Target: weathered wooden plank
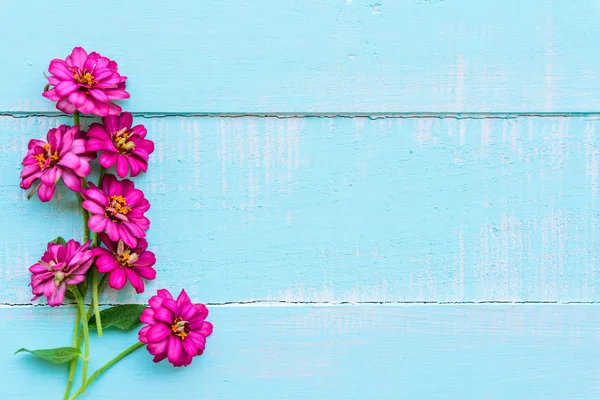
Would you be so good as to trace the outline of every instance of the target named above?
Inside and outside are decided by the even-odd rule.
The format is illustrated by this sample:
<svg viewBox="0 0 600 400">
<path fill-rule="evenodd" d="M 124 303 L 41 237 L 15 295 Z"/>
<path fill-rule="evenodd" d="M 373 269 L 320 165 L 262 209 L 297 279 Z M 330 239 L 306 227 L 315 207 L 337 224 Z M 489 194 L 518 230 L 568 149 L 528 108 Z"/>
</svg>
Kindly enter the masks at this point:
<svg viewBox="0 0 600 400">
<path fill-rule="evenodd" d="M 590 305 L 543 305 L 427 306 L 248 307 L 213 307 L 209 318 L 215 323 L 215 334 L 209 338 L 206 353 L 188 368 L 176 369 L 164 364 L 152 364 L 150 355 L 143 350 L 124 360 L 90 387 L 88 398 L 120 398 L 135 393 L 134 398 L 271 399 L 418 399 L 596 399 L 600 396 L 599 365 L 598 307 Z M 0 399 L 34 399 L 42 392 L 48 398 L 59 398 L 64 388 L 66 369 L 49 367 L 22 354 L 13 356 L 12 352 L 21 346 L 38 347 L 70 344 L 72 310 L 40 308 L 0 308 Z M 102 339 L 92 343 L 91 366 L 92 371 L 137 339 L 135 334 L 107 333 Z"/>
<path fill-rule="evenodd" d="M 128 110 L 146 112 L 217 112 L 254 113 L 299 112 L 357 112 L 600 111 L 600 55 L 592 50 L 600 39 L 599 8 L 596 0 L 562 2 L 547 0 L 487 0 L 464 2 L 413 0 L 383 1 L 367 0 L 317 0 L 290 2 L 227 0 L 177 0 L 166 3 L 108 0 L 96 3 L 92 12 L 86 2 L 62 0 L 59 6 L 53 2 L 40 2 L 33 8 L 28 2 L 4 1 L 0 7 L 0 25 L 5 38 L 0 44 L 0 54 L 6 55 L 0 67 L 0 111 L 52 111 L 53 104 L 39 96 L 45 83 L 43 75 L 51 58 L 65 56 L 74 45 L 82 45 L 118 60 L 124 74 L 130 77 L 132 100 L 124 103 Z"/>
<path fill-rule="evenodd" d="M 192 294 L 211 302 L 266 300 L 326 302 L 403 301 L 461 302 L 466 301 L 598 301 L 597 247 L 598 223 L 598 121 L 594 118 L 441 119 L 255 118 L 174 118 L 142 119 L 157 144 L 148 175 L 135 180 L 151 200 L 149 242 L 158 259 L 158 278 L 150 287 L 194 285 Z M 0 228 L 0 303 L 28 303 L 28 268 L 42 253 L 44 243 L 56 236 L 81 237 L 81 226 L 74 195 L 63 190 L 63 202 L 48 204 L 28 200 L 18 186 L 19 165 L 29 137 L 40 137 L 61 119 L 1 117 L 0 122 L 0 204 L 4 222 Z M 145 302 L 147 295 L 136 298 L 128 291 L 120 300 Z M 117 301 L 113 293 L 106 299 Z"/>
</svg>

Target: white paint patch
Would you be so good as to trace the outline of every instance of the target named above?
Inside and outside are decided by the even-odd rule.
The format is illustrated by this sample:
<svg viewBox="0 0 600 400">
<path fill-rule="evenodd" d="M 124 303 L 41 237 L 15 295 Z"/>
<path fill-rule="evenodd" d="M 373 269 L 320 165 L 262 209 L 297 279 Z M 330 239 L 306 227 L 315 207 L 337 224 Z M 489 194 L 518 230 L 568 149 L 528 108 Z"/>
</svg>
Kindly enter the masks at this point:
<svg viewBox="0 0 600 400">
<path fill-rule="evenodd" d="M 492 127 L 492 121 L 488 119 L 481 119 L 481 155 L 483 158 L 487 158 L 489 154 L 489 148 L 492 143 L 492 133 L 491 135 Z"/>
<path fill-rule="evenodd" d="M 222 195 L 226 195 L 227 191 L 227 167 L 226 169 L 228 153 L 227 147 L 227 135 L 229 131 L 229 119 L 221 119 L 217 121 L 219 125 L 218 129 L 220 132 L 221 138 L 220 143 L 219 154 L 218 154 L 221 164 L 221 191 Z"/>
<path fill-rule="evenodd" d="M 520 273 L 523 269 L 523 258 L 524 248 L 531 238 L 524 235 L 524 231 L 528 232 L 530 228 L 514 215 L 505 215 L 500 216 L 499 221 L 489 222 L 481 227 L 475 242 L 475 263 L 474 268 L 475 276 L 478 280 L 478 293 L 475 300 L 494 299 L 500 301 L 522 301 L 521 279 Z"/>
<path fill-rule="evenodd" d="M 464 93 L 465 83 L 466 67 L 465 58 L 463 54 L 457 54 L 456 76 L 455 99 L 455 111 L 459 112 L 464 111 Z"/>
<path fill-rule="evenodd" d="M 546 19 L 547 25 L 547 39 L 548 45 L 546 52 L 547 64 L 546 62 L 544 81 L 545 86 L 544 90 L 545 98 L 545 111 L 552 111 L 553 107 L 553 85 L 554 81 L 553 64 L 554 53 L 553 46 L 553 30 L 552 23 L 553 19 L 552 0 L 548 0 L 549 11 Z"/>
<path fill-rule="evenodd" d="M 193 136 L 193 157 L 195 166 L 194 171 L 194 188 L 196 191 L 200 189 L 201 177 L 201 133 L 199 120 L 195 119 L 192 124 Z"/>
<path fill-rule="evenodd" d="M 539 297 L 551 300 L 562 298 L 565 291 L 564 280 L 564 274 L 565 260 L 567 256 L 565 246 L 568 236 L 567 226 L 569 221 L 563 214 L 562 210 L 551 210 L 550 215 L 541 219 L 541 230 L 542 242 L 540 279 L 536 287 L 540 290 Z"/>
<path fill-rule="evenodd" d="M 265 122 L 264 145 L 263 156 L 263 162 L 265 178 L 265 186 L 268 187 L 272 182 L 272 172 L 271 170 L 273 162 L 273 150 L 275 146 L 274 142 L 273 131 L 274 124 L 273 119 L 267 119 Z"/>
<path fill-rule="evenodd" d="M 590 180 L 591 195 L 592 197 L 591 201 L 592 207 L 595 205 L 595 200 L 598 190 L 598 176 L 599 172 L 598 157 L 598 147 L 596 144 L 595 131 L 597 126 L 592 122 L 587 122 L 585 129 L 585 139 L 586 161 L 586 176 L 588 176 Z"/>
<path fill-rule="evenodd" d="M 433 122 L 432 119 L 419 119 L 417 126 L 416 138 L 418 142 L 421 150 L 424 144 L 425 145 L 435 140 L 431 133 L 432 126 Z"/>
</svg>

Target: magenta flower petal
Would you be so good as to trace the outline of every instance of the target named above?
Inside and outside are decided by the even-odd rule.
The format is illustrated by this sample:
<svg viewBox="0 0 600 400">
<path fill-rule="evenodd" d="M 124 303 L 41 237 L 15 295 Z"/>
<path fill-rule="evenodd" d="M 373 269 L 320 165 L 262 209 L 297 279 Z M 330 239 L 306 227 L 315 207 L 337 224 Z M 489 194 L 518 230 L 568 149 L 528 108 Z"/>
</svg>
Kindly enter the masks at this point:
<svg viewBox="0 0 600 400">
<path fill-rule="evenodd" d="M 182 349 L 181 340 L 175 336 L 170 336 L 169 339 L 168 348 L 167 350 L 168 354 L 168 358 L 170 362 L 176 365 L 181 355 Z"/>
<path fill-rule="evenodd" d="M 204 321 L 202 326 L 199 330 L 199 333 L 204 336 L 206 337 L 211 335 L 213 331 L 213 327 L 212 323 L 208 322 L 209 321 Z"/>
<path fill-rule="evenodd" d="M 135 272 L 142 278 L 148 280 L 154 280 L 156 277 L 156 270 L 153 268 L 149 266 L 138 265 L 136 262 L 135 264 L 131 264 L 135 267 Z M 153 263 L 148 265 L 154 265 L 155 261 Z"/>
<path fill-rule="evenodd" d="M 159 321 L 166 323 L 172 323 L 175 318 L 173 313 L 165 308 L 161 308 L 157 310 L 156 310 L 154 314 L 154 318 Z"/>
<path fill-rule="evenodd" d="M 181 309 L 184 305 L 191 304 L 190 298 L 189 297 L 183 288 L 176 301 L 179 308 Z"/>
<path fill-rule="evenodd" d="M 77 109 L 75 105 L 70 102 L 69 102 L 67 98 L 62 98 L 64 99 L 60 99 L 57 103 L 57 109 L 58 109 L 68 114 L 70 114 L 74 113 Z"/>
<path fill-rule="evenodd" d="M 51 200 L 54 194 L 55 190 L 55 185 L 52 186 L 48 186 L 42 183 L 39 188 L 38 191 L 38 195 L 39 199 L 43 202 L 47 202 Z"/>
<path fill-rule="evenodd" d="M 196 305 L 198 315 L 203 319 L 205 319 L 208 315 L 208 311 L 207 307 L 203 304 L 195 304 L 195 307 Z"/>
<path fill-rule="evenodd" d="M 131 285 L 136 291 L 138 294 L 143 292 L 144 290 L 144 283 L 138 274 L 130 268 L 125 268 L 124 270 L 126 274 L 127 278 Z"/>
<path fill-rule="evenodd" d="M 141 316 L 140 317 L 141 322 L 147 324 L 155 324 L 157 323 L 155 317 L 154 319 L 155 311 L 151 308 L 148 308 L 144 309 Z"/>
<path fill-rule="evenodd" d="M 48 71 L 53 75 L 54 75 L 61 80 L 68 80 L 72 78 L 72 74 L 67 65 L 63 60 L 54 59 L 50 63 Z"/>
<path fill-rule="evenodd" d="M 75 192 L 80 192 L 81 188 L 81 178 L 76 175 L 75 171 L 65 170 L 63 170 L 63 173 L 62 178 L 65 185 L 66 186 L 71 190 Z"/>
<path fill-rule="evenodd" d="M 112 271 L 119 267 L 119 265 L 112 256 L 113 255 L 103 255 L 101 256 L 96 258 L 95 264 L 99 272 L 103 273 L 107 273 Z"/>
<path fill-rule="evenodd" d="M 150 328 L 150 326 L 146 326 L 142 328 L 141 328 L 139 332 L 138 333 L 138 337 L 141 342 L 146 343 L 148 342 L 147 337 L 147 332 Z"/>
<path fill-rule="evenodd" d="M 168 346 L 169 339 L 167 336 L 167 338 L 157 342 L 150 343 L 148 346 L 148 350 L 149 350 L 151 354 L 166 354 Z"/>
<path fill-rule="evenodd" d="M 104 217 L 100 215 L 91 215 L 88 221 L 88 225 L 90 229 L 94 232 L 101 232 L 105 230 L 107 226 L 108 220 Z"/>
<path fill-rule="evenodd" d="M 118 159 L 118 155 L 114 153 L 102 152 L 99 158 L 99 161 L 103 168 L 109 168 L 114 165 L 117 161 Z M 98 150 L 103 150 L 106 148 L 104 147 L 100 149 Z"/>
<path fill-rule="evenodd" d="M 203 334 L 198 331 L 193 331 L 188 335 L 190 339 L 194 341 L 199 350 L 204 350 L 205 348 L 206 338 Z"/>
<path fill-rule="evenodd" d="M 86 51 L 81 47 L 75 47 L 72 51 L 72 52 L 70 56 L 70 60 L 68 56 L 67 59 L 67 63 L 71 63 L 75 66 L 82 68 L 87 60 L 88 55 Z"/>
<path fill-rule="evenodd" d="M 58 163 L 58 165 L 65 167 L 69 169 L 76 170 L 81 166 L 81 161 L 79 157 L 72 153 L 66 153 L 61 159 Z"/>
<path fill-rule="evenodd" d="M 164 339 L 170 335 L 171 331 L 167 325 L 159 323 L 160 324 L 155 324 L 151 326 L 147 333 L 147 337 L 150 342 L 156 342 L 160 341 Z"/>
<path fill-rule="evenodd" d="M 82 245 L 71 239 L 66 245 L 49 243 L 46 251 L 39 262 L 33 265 L 29 269 L 32 273 L 30 285 L 35 299 L 45 295 L 50 306 L 57 306 L 63 303 L 66 290 L 67 284 L 76 284 L 82 282 L 87 271 L 91 265 L 93 260 L 93 252 L 89 249 L 90 241 Z"/>
<path fill-rule="evenodd" d="M 61 177 L 62 173 L 62 169 L 58 167 L 52 167 L 47 170 L 46 173 L 41 176 L 41 180 L 44 185 L 49 186 L 54 186 L 59 178 Z"/>
<path fill-rule="evenodd" d="M 124 178 L 126 177 L 129 169 L 129 165 L 127 161 L 127 158 L 123 155 L 118 155 L 117 157 L 117 161 L 116 170 L 119 177 Z"/>
<path fill-rule="evenodd" d="M 108 207 L 109 201 L 105 194 L 97 188 L 92 184 L 90 182 L 89 187 L 89 189 L 85 190 L 84 197 L 89 199 L 95 202 L 104 207 Z"/>
<path fill-rule="evenodd" d="M 118 238 L 122 240 L 126 244 L 130 247 L 137 247 L 137 237 L 145 236 L 144 231 L 140 228 L 137 225 L 133 224 L 136 229 L 135 230 L 130 227 L 128 223 L 124 222 L 120 224 L 113 224 L 117 232 Z"/>
<path fill-rule="evenodd" d="M 87 98 L 85 93 L 80 91 L 74 91 L 68 95 L 68 101 L 74 105 L 74 106 L 79 107 L 83 106 L 86 102 Z"/>
<path fill-rule="evenodd" d="M 97 203 L 92 200 L 85 200 L 82 204 L 83 208 L 93 214 L 102 214 L 104 211 L 104 207 Z"/>
<path fill-rule="evenodd" d="M 127 280 L 126 277 L 125 273 L 122 269 L 118 268 L 111 273 L 110 274 L 108 280 L 110 286 L 115 289 L 118 290 L 122 289 L 125 285 Z"/>
<path fill-rule="evenodd" d="M 197 311 L 196 307 L 190 302 L 181 307 L 180 308 L 180 313 L 182 318 L 190 322 L 190 324 L 193 324 L 195 315 Z"/>
<path fill-rule="evenodd" d="M 20 186 L 24 189 L 29 189 L 36 180 L 40 179 L 42 183 L 38 190 L 38 195 L 41 201 L 49 201 L 53 196 L 57 182 L 61 179 L 70 190 L 77 191 L 81 190 L 81 179 L 90 173 L 89 161 L 93 158 L 80 147 L 74 137 L 80 134 L 78 126 L 70 127 L 63 125 L 50 129 L 47 134 L 47 141 L 35 140 L 29 141 L 28 152 L 22 163 L 24 167 L 20 176 L 22 181 Z"/>
<path fill-rule="evenodd" d="M 178 304 L 172 299 L 164 299 L 162 305 L 164 307 L 168 309 L 175 314 L 178 312 Z"/>
<path fill-rule="evenodd" d="M 149 300 L 151 308 L 144 310 L 140 319 L 146 326 L 139 331 L 140 342 L 147 343 L 147 349 L 154 357 L 153 362 L 160 362 L 166 358 L 176 367 L 189 365 L 194 357 L 203 354 L 206 342 L 206 337 L 212 333 L 212 324 L 198 317 L 198 313 L 207 314 L 206 307 L 202 304 L 193 304 L 183 289 L 179 295 L 176 302 L 166 289 L 160 289 L 156 296 L 152 296 Z M 199 321 L 196 328 L 190 321 Z M 191 320 L 185 319 L 191 317 Z"/>
<path fill-rule="evenodd" d="M 149 299 L 149 304 L 154 310 L 158 310 L 161 306 L 162 308 L 162 302 L 165 300 L 159 296 L 154 296 Z"/>
<path fill-rule="evenodd" d="M 129 94 L 125 90 L 126 77 L 119 74 L 117 64 L 113 61 L 94 52 L 88 54 L 83 48 L 77 46 L 65 60 L 55 59 L 51 61 L 48 70 L 52 75 L 48 77 L 49 84 L 55 87 L 43 92 L 44 97 L 57 102 L 57 109 L 70 114 L 77 110 L 87 114 L 92 113 L 100 116 L 117 115 L 122 109 L 111 100 L 128 98 Z"/>
<path fill-rule="evenodd" d="M 52 307 L 61 305 L 64 299 L 64 297 L 66 290 L 66 282 L 62 282 L 64 283 L 59 284 L 51 294 L 48 298 L 48 304 Z"/>
<path fill-rule="evenodd" d="M 73 92 L 78 89 L 78 85 L 74 82 L 70 81 L 62 81 L 55 87 L 56 93 L 57 95 L 63 97 L 67 96 Z"/>
</svg>

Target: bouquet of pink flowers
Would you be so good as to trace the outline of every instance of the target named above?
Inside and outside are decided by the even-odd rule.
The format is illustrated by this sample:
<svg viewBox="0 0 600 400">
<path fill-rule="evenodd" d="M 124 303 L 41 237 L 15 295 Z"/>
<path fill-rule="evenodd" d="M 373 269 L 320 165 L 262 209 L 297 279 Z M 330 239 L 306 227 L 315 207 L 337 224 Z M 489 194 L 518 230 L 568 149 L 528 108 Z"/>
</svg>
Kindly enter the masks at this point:
<svg viewBox="0 0 600 400">
<path fill-rule="evenodd" d="M 57 109 L 73 116 L 74 126 L 61 125 L 48 131 L 46 141 L 31 139 L 23 163 L 21 188 L 29 190 L 28 199 L 37 193 L 42 202 L 50 202 L 60 181 L 77 196 L 83 217 L 84 227 L 82 242 L 71 239 L 67 241 L 60 237 L 50 241 L 40 260 L 30 267 L 33 300 L 44 297 L 50 307 L 63 305 L 65 297 L 77 303 L 72 346 L 37 350 L 19 349 L 56 364 L 71 363 L 64 399 L 76 399 L 95 378 L 128 354 L 145 345 L 156 363 L 166 359 L 175 366 L 186 366 L 205 349 L 206 337 L 212 333 L 213 327 L 206 319 L 209 311 L 204 304 L 193 303 L 183 289 L 175 300 L 167 289 L 162 289 L 149 299 L 149 305 L 120 305 L 100 310 L 99 294 L 106 283 L 113 289 L 122 290 L 128 281 L 138 294 L 144 291 L 144 281 L 156 278 L 156 255 L 149 250 L 145 235 L 151 224 L 145 213 L 151 206 L 145 195 L 127 176 L 134 177 L 148 170 L 149 155 L 154 151 L 154 143 L 146 138 L 147 130 L 143 125 L 133 125 L 133 116 L 112 101 L 131 97 L 126 90 L 127 77 L 120 75 L 116 62 L 95 52 L 89 53 L 77 46 L 65 60 L 55 59 L 50 62 L 48 83 L 42 95 L 55 102 Z M 122 352 L 88 377 L 90 327 L 101 337 L 103 326 L 127 330 L 132 329 L 142 323 L 146 325 L 139 330 L 139 341 Z M 102 117 L 102 123 L 92 123 L 86 131 L 81 128 L 80 113 Z M 71 390 L 77 366 L 82 368 L 81 387 L 71 396 Z M 98 156 L 99 177 L 96 185 L 88 180 Z M 91 290 L 91 303 L 86 311 L 84 300 Z M 114 166 L 117 176 L 106 172 Z"/>
</svg>

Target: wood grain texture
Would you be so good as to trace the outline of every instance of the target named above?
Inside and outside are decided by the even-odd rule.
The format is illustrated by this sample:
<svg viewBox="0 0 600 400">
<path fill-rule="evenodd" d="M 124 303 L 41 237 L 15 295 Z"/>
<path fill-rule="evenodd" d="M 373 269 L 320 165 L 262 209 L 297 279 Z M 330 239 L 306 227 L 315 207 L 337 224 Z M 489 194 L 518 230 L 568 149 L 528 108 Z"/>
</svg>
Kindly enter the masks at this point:
<svg viewBox="0 0 600 400">
<path fill-rule="evenodd" d="M 158 259 L 158 278 L 148 286 L 150 290 L 167 285 L 187 288 L 192 295 L 209 302 L 270 301 L 307 302 L 435 302 L 535 301 L 576 302 L 598 301 L 597 247 L 598 223 L 598 140 L 596 118 L 437 119 L 370 118 L 173 118 L 138 118 L 135 123 L 144 123 L 157 144 L 148 175 L 136 180 L 151 202 L 149 242 Z M 0 148 L 0 207 L 11 222 L 0 227 L 0 303 L 29 303 L 27 268 L 42 254 L 44 243 L 59 234 L 66 238 L 81 236 L 80 216 L 75 212 L 76 198 L 67 191 L 58 192 L 62 201 L 49 204 L 26 200 L 26 193 L 18 189 L 18 164 L 26 150 L 28 137 L 42 137 L 49 127 L 60 123 L 62 119 L 1 117 Z M 104 301 L 147 301 L 147 295 L 135 297 L 129 289 L 119 299 L 111 292 Z"/>
<path fill-rule="evenodd" d="M 118 60 L 122 72 L 128 77 L 132 100 L 123 103 L 129 111 L 150 112 L 316 113 L 363 112 L 483 112 L 600 111 L 600 55 L 594 49 L 600 37 L 600 7 L 597 1 L 506 0 L 454 1 L 420 0 L 375 1 L 371 0 L 248 1 L 242 0 L 178 0 L 162 2 L 104 0 L 91 6 L 81 1 L 63 0 L 59 2 L 40 2 L 34 7 L 23 1 L 0 2 L 0 25 L 5 37 L 13 38 L 0 42 L 0 54 L 5 55 L 0 70 L 0 111 L 53 111 L 53 104 L 40 96 L 45 81 L 43 75 L 51 58 L 64 57 L 77 44 Z M 76 16 L 86 16 L 89 20 L 77 23 Z"/>
<path fill-rule="evenodd" d="M 187 368 L 176 369 L 164 364 L 152 364 L 150 355 L 143 349 L 118 364 L 91 386 L 85 399 L 157 399 L 178 398 L 201 399 L 318 399 L 327 400 L 400 399 L 557 399 L 597 399 L 600 395 L 599 375 L 600 339 L 598 335 L 598 307 L 582 305 L 501 305 L 460 306 L 283 307 L 216 307 L 211 309 L 210 319 L 215 325 L 215 334 L 209 338 L 206 353 Z M 0 399 L 35 399 L 43 386 L 45 398 L 60 398 L 67 375 L 66 368 L 52 368 L 23 354 L 11 355 L 13 351 L 22 346 L 41 348 L 59 343 L 68 345 L 73 310 L 63 307 L 57 310 L 38 308 L 0 308 Z M 129 335 L 108 333 L 99 341 L 93 341 L 91 364 L 92 371 L 137 339 L 133 332 Z"/>
</svg>

